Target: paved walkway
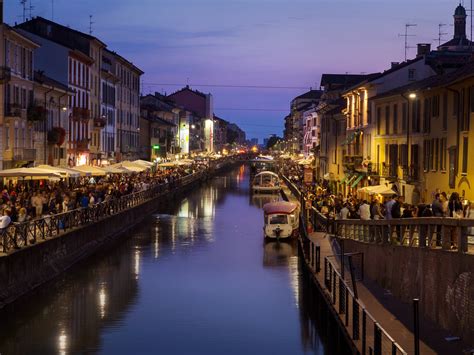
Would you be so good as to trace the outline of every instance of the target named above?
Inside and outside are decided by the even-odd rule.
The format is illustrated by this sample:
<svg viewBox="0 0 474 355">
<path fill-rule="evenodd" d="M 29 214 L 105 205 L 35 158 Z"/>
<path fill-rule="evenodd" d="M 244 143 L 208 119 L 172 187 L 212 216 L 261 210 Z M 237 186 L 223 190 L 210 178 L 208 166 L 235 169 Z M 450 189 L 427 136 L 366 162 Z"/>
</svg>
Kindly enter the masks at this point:
<svg viewBox="0 0 474 355">
<path fill-rule="evenodd" d="M 401 302 L 375 283 L 365 277 L 363 282 L 357 282 L 357 289 L 360 302 L 390 336 L 409 354 L 414 354 L 413 315 L 412 305 Z M 448 342 L 444 339 L 452 335 L 432 322 L 422 318 L 420 322 L 420 353 L 424 355 L 433 354 L 472 354 L 467 350 L 473 348 L 461 341 Z M 331 294 L 324 284 L 324 257 L 338 254 L 337 245 L 332 237 L 322 232 L 314 232 L 309 235 L 310 240 L 315 244 L 320 246 L 321 271 L 317 273 L 310 267 L 317 281 L 330 298 Z M 298 202 L 286 186 L 282 186 L 283 193 L 291 202 Z M 367 336 L 369 340 L 373 339 L 373 325 L 368 322 L 367 331 Z M 339 259 L 334 257 L 330 259 L 340 272 Z M 384 343 L 382 353 L 391 353 L 390 349 L 386 349 L 388 344 Z M 360 341 L 355 341 L 356 346 L 362 350 L 362 345 Z M 341 320 L 344 321 L 345 314 L 340 314 Z M 348 328 L 348 333 L 352 335 L 352 329 Z M 349 327 L 352 323 L 352 318 L 349 318 Z M 346 279 L 349 277 L 346 271 Z"/>
<path fill-rule="evenodd" d="M 414 338 L 411 328 L 413 320 L 412 306 L 399 301 L 388 292 L 369 280 L 365 280 L 362 282 L 357 282 L 357 287 L 359 300 L 367 310 L 397 343 L 409 354 L 414 354 Z M 465 350 L 470 348 L 468 345 L 460 341 L 446 342 L 445 337 L 450 336 L 450 334 L 436 326 L 436 324 L 424 319 L 420 319 L 420 350 L 421 354 L 471 354 Z M 313 232 L 309 237 L 313 243 L 320 246 L 321 264 L 321 271 L 314 274 L 323 289 L 329 293 L 324 284 L 324 258 L 337 253 L 331 237 L 321 232 Z M 331 258 L 334 264 L 340 270 L 339 260 L 335 258 Z M 368 327 L 367 333 L 372 334 L 373 330 Z M 341 315 L 342 320 L 345 315 Z"/>
</svg>

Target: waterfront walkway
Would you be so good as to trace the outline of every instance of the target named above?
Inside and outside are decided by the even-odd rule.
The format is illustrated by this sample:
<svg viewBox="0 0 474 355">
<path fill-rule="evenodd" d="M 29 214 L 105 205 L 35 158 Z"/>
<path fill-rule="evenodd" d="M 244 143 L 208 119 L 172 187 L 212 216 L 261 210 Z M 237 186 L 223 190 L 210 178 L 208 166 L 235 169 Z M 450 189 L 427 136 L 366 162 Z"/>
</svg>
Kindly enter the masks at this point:
<svg viewBox="0 0 474 355">
<path fill-rule="evenodd" d="M 414 337 L 412 329 L 413 317 L 412 306 L 401 302 L 370 280 L 365 279 L 361 282 L 357 282 L 357 289 L 360 302 L 367 310 L 397 343 L 409 354 L 414 354 Z M 447 342 L 444 338 L 451 335 L 428 320 L 420 319 L 420 354 L 462 354 L 470 346 L 460 341 Z M 320 257 L 322 262 L 328 256 L 332 256 L 338 253 L 337 246 L 332 237 L 321 232 L 314 232 L 309 235 L 310 240 L 316 245 L 320 245 Z M 313 274 L 327 294 L 331 294 L 325 286 L 324 269 L 317 273 L 311 268 Z M 333 262 L 340 272 L 340 264 L 338 258 L 332 258 Z M 361 347 L 360 340 L 355 343 L 359 348 Z M 372 335 L 372 329 L 368 329 L 367 333 Z"/>
</svg>

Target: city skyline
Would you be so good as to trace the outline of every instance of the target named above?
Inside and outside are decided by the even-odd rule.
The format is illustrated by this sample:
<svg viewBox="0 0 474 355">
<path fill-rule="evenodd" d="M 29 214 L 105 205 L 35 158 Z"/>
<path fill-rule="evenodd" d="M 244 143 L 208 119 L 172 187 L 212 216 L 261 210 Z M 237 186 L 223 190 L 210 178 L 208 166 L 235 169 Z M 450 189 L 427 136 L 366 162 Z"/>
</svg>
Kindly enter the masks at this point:
<svg viewBox="0 0 474 355">
<path fill-rule="evenodd" d="M 112 49 L 124 54 L 145 72 L 142 82 L 142 93 L 147 94 L 156 91 L 169 94 L 188 84 L 194 89 L 212 93 L 215 99 L 215 114 L 237 124 L 246 131 L 249 138 L 256 137 L 261 140 L 271 134 L 282 134 L 284 116 L 289 113 L 289 103 L 292 98 L 304 92 L 304 88 L 318 88 L 321 73 L 366 73 L 386 70 L 392 61 L 404 61 L 403 38 L 397 35 L 404 33 L 404 23 L 415 23 L 419 26 L 409 29 L 416 37 L 409 37 L 410 46 L 414 46 L 418 43 L 432 43 L 433 48 L 437 46 L 438 25 L 443 22 L 444 41 L 452 37 L 452 13 L 459 1 L 419 1 L 415 4 L 403 1 L 378 7 L 379 2 L 363 1 L 356 4 L 346 1 L 331 2 L 327 1 L 299 1 L 290 3 L 283 1 L 252 1 L 234 1 L 223 4 L 212 0 L 198 2 L 189 0 L 179 2 L 165 1 L 158 7 L 154 1 L 142 1 L 139 8 L 124 1 L 115 1 L 114 6 L 107 0 L 97 4 L 91 1 L 54 2 L 54 21 L 88 33 L 90 21 L 89 15 L 93 15 L 92 34 L 106 41 Z M 22 21 L 22 8 L 19 2 L 6 2 L 6 21 L 11 24 Z M 50 1 L 32 1 L 32 14 L 50 19 L 53 15 Z M 238 86 L 287 87 L 285 88 L 229 88 L 220 85 Z M 410 48 L 408 58 L 414 57 L 416 51 Z M 302 89 L 288 89 L 295 86 Z M 31 15 L 27 8 L 26 16 Z"/>
</svg>

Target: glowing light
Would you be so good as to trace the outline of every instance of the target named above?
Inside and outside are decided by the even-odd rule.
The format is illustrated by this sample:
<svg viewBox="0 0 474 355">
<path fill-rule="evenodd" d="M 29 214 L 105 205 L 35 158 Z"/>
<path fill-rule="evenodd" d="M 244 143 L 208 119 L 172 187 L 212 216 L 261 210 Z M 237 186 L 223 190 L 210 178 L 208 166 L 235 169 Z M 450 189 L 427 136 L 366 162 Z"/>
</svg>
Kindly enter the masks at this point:
<svg viewBox="0 0 474 355">
<path fill-rule="evenodd" d="M 417 95 L 416 93 L 410 93 L 409 96 L 410 99 L 416 99 Z"/>
<path fill-rule="evenodd" d="M 134 269 L 135 275 L 135 277 L 137 280 L 140 272 L 140 251 L 138 250 L 135 251 Z"/>
<path fill-rule="evenodd" d="M 87 164 L 87 156 L 84 154 L 80 154 L 78 158 L 77 159 L 77 164 L 75 165 L 79 166 L 82 166 Z"/>
<path fill-rule="evenodd" d="M 258 150 L 257 146 L 254 146 L 251 148 L 252 152 L 258 152 Z"/>
<path fill-rule="evenodd" d="M 99 302 L 100 314 L 101 318 L 104 318 L 105 316 L 105 311 L 107 300 L 107 298 L 105 290 L 102 286 L 99 292 Z"/>
<path fill-rule="evenodd" d="M 62 330 L 58 338 L 58 348 L 59 352 L 61 355 L 65 355 L 66 354 L 67 346 L 67 336 L 64 330 Z"/>
</svg>

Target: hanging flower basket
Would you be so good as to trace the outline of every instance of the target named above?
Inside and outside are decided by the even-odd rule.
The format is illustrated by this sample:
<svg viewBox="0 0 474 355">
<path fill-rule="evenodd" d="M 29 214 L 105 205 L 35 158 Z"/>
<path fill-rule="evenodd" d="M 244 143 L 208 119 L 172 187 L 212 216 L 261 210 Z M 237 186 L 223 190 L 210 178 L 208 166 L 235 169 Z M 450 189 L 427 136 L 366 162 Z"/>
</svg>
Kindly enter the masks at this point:
<svg viewBox="0 0 474 355">
<path fill-rule="evenodd" d="M 66 135 L 64 128 L 60 127 L 53 127 L 51 131 L 48 132 L 48 136 L 47 137 L 48 143 L 53 144 L 60 146 L 64 143 Z"/>
</svg>

